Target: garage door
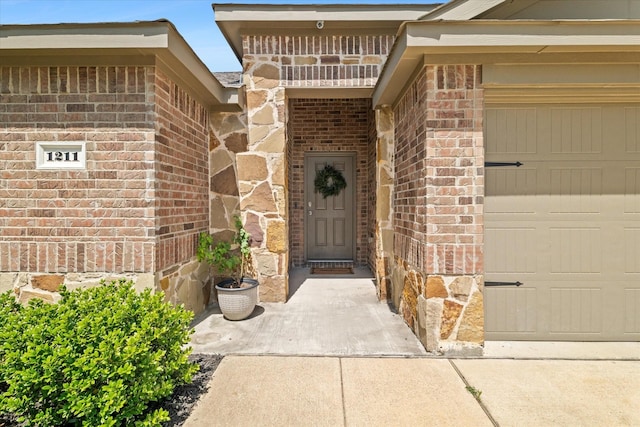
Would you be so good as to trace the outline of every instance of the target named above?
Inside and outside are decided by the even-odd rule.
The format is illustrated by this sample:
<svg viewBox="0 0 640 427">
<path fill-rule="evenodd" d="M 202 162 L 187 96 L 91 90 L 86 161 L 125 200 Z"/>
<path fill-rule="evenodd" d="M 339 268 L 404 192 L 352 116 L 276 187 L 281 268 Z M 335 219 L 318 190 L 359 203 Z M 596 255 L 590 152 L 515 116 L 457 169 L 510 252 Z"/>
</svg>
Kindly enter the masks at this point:
<svg viewBox="0 0 640 427">
<path fill-rule="evenodd" d="M 485 242 L 486 339 L 491 340 L 640 341 L 640 108 L 638 104 L 566 105 L 496 105 L 487 107 L 485 122 L 486 156 Z"/>
</svg>

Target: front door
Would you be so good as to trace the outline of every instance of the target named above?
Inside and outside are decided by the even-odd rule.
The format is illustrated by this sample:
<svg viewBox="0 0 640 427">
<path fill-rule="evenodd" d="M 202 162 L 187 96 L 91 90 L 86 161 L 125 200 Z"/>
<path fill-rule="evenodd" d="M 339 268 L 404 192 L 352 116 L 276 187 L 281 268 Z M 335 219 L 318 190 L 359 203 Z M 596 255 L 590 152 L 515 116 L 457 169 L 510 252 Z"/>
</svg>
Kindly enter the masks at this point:
<svg viewBox="0 0 640 427">
<path fill-rule="evenodd" d="M 305 230 L 306 254 L 307 260 L 354 260 L 354 220 L 355 186 L 354 171 L 355 153 L 308 153 L 305 157 Z M 341 172 L 346 182 L 346 187 L 338 194 L 324 198 L 322 194 L 316 191 L 314 183 L 318 171 L 323 170 L 327 164 Z"/>
</svg>

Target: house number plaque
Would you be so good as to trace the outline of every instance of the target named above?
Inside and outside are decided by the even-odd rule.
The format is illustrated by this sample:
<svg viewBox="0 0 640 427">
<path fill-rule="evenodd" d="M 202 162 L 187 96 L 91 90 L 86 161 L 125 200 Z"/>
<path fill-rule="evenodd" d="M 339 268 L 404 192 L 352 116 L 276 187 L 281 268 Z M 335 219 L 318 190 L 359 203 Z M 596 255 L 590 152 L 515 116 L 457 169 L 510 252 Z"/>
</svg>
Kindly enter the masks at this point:
<svg viewBox="0 0 640 427">
<path fill-rule="evenodd" d="M 84 169 L 86 164 L 85 143 L 57 143 L 39 142 L 36 147 L 37 169 Z"/>
<path fill-rule="evenodd" d="M 69 151 L 64 152 L 60 151 L 48 151 L 46 153 L 48 162 L 57 161 L 64 161 L 68 162 L 71 161 L 75 161 L 75 162 L 79 161 L 79 155 L 78 151 L 69 152 Z"/>
</svg>

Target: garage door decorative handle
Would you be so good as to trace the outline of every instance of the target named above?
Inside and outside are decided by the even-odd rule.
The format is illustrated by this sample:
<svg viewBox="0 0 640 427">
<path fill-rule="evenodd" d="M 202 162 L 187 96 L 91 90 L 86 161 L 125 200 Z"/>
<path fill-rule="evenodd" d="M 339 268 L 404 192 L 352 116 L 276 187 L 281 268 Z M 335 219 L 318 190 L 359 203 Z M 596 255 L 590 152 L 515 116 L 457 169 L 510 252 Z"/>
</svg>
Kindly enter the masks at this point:
<svg viewBox="0 0 640 427">
<path fill-rule="evenodd" d="M 488 287 L 499 286 L 514 286 L 518 287 L 522 285 L 523 285 L 523 283 L 518 281 L 514 282 L 500 282 L 490 281 L 486 281 L 484 285 Z"/>
<path fill-rule="evenodd" d="M 518 161 L 516 162 L 485 162 L 484 165 L 486 167 L 499 167 L 514 166 L 519 167 L 524 164 Z"/>
</svg>

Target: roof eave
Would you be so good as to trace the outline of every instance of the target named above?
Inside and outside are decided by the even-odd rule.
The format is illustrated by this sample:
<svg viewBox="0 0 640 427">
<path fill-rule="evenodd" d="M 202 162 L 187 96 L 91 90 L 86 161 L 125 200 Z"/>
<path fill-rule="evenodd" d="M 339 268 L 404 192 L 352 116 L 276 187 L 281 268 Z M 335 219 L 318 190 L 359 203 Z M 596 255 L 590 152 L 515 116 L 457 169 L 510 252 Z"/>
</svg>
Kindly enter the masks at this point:
<svg viewBox="0 0 640 427">
<path fill-rule="evenodd" d="M 155 58 L 177 78 L 187 85 L 209 109 L 241 110 L 241 97 L 237 88 L 225 88 L 215 77 L 197 56 L 171 23 L 167 21 L 153 21 L 151 22 L 83 24 L 15 25 L 0 26 L 0 59 L 4 62 L 43 65 L 43 60 L 56 61 L 56 65 L 68 60 L 75 64 L 86 62 L 86 66 L 93 63 L 102 65 L 116 59 L 119 63 L 113 65 L 135 64 L 146 65 L 153 63 Z"/>
<path fill-rule="evenodd" d="M 429 55 L 441 55 L 473 56 L 475 60 L 482 56 L 495 54 L 512 55 L 522 54 L 539 58 L 546 54 L 579 52 L 590 53 L 630 52 L 634 55 L 640 52 L 640 20 L 593 21 L 475 21 L 430 21 L 408 22 L 403 25 L 398 35 L 373 92 L 373 107 L 393 104 L 419 66 L 427 62 Z"/>
<path fill-rule="evenodd" d="M 485 0 L 481 1 L 467 0 L 452 0 L 436 8 L 421 18 L 421 20 L 469 20 L 475 18 L 500 5 L 506 2 L 508 0 Z"/>
<path fill-rule="evenodd" d="M 438 6 L 437 4 L 354 5 L 350 4 L 314 5 L 276 5 L 254 4 L 215 4 L 213 6 L 216 23 L 238 59 L 242 61 L 242 36 L 247 34 L 256 35 L 263 34 L 276 35 L 379 34 L 395 34 L 402 22 L 418 19 Z M 322 22 L 322 27 L 318 28 L 318 22 Z"/>
</svg>

